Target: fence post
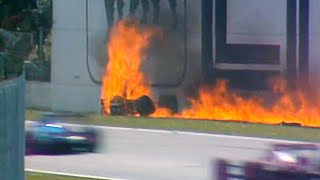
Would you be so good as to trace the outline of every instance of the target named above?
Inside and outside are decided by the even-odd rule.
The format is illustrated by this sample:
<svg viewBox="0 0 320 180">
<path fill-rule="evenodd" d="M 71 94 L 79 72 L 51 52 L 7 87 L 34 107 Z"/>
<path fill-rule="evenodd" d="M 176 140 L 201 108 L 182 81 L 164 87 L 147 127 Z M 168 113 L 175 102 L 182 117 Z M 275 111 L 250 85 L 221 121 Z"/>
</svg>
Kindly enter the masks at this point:
<svg viewBox="0 0 320 180">
<path fill-rule="evenodd" d="M 24 161 L 25 137 L 24 129 L 25 123 L 24 117 L 25 105 L 24 101 L 25 91 L 25 85 L 24 72 L 22 75 L 16 79 L 8 80 L 0 82 L 0 180 L 24 180 Z"/>
</svg>

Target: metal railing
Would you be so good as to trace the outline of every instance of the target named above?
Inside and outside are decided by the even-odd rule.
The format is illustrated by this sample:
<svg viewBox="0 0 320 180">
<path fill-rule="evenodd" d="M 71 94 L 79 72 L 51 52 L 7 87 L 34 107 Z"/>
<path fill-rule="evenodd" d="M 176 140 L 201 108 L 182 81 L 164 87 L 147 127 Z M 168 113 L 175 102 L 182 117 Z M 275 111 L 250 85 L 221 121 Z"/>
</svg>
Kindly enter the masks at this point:
<svg viewBox="0 0 320 180">
<path fill-rule="evenodd" d="M 51 63 L 48 61 L 24 61 L 24 63 L 18 62 L 13 62 L 7 58 L 8 57 L 0 54 L 0 81 L 1 81 L 18 77 L 21 73 L 22 69 L 24 68 L 26 80 L 30 81 L 34 81 L 49 82 L 51 78 L 51 68 L 50 70 Z"/>
<path fill-rule="evenodd" d="M 19 59 L 17 58 L 10 58 L 10 55 L 4 54 L 0 54 L 0 81 L 6 80 L 8 79 L 12 79 L 18 77 L 22 72 L 23 67 L 23 63 L 19 62 Z"/>
<path fill-rule="evenodd" d="M 28 81 L 34 81 L 49 82 L 51 78 L 51 65 L 50 61 L 25 61 L 24 63 L 24 67 L 26 79 Z"/>
</svg>

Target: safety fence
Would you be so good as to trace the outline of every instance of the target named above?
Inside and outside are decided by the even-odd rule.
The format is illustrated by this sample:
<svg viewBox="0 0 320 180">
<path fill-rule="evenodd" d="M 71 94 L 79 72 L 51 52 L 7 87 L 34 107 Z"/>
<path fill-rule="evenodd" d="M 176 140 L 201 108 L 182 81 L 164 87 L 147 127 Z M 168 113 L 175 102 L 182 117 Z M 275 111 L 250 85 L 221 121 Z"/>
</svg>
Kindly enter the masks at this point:
<svg viewBox="0 0 320 180">
<path fill-rule="evenodd" d="M 0 180 L 24 180 L 24 151 L 25 147 L 24 130 L 24 116 L 25 104 L 24 100 L 25 84 L 25 78 L 24 73 L 23 75 L 9 80 L 0 81 Z"/>
<path fill-rule="evenodd" d="M 24 68 L 26 81 L 30 81 L 49 82 L 51 77 L 50 74 L 51 73 L 50 68 L 51 64 L 50 61 L 32 61 L 16 62 L 11 59 L 6 55 L 0 54 L 0 81 L 5 79 L 9 79 L 18 76 L 18 74 L 21 74 L 21 70 L 23 66 Z"/>
<path fill-rule="evenodd" d="M 25 61 L 24 63 L 25 77 L 27 81 L 31 81 L 46 82 L 50 82 L 51 76 L 51 65 L 50 61 Z"/>
</svg>

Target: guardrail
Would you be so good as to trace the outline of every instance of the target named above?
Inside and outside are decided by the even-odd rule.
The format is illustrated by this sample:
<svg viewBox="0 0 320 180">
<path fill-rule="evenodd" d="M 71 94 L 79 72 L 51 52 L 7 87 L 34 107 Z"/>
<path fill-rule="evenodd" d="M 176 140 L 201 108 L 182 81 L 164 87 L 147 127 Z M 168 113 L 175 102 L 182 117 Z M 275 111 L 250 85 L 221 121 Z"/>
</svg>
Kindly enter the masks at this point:
<svg viewBox="0 0 320 180">
<path fill-rule="evenodd" d="M 25 104 L 24 100 L 25 84 L 24 74 L 19 77 L 9 80 L 0 81 L 0 180 L 24 180 L 24 151 L 25 147 L 24 122 L 24 116 Z"/>
</svg>

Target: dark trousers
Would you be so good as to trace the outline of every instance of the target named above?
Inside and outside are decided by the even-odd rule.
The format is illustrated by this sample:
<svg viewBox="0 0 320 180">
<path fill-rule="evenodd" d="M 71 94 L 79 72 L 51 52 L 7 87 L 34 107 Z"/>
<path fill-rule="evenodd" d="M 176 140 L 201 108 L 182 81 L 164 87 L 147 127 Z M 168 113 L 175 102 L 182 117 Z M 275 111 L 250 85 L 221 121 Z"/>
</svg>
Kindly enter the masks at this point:
<svg viewBox="0 0 320 180">
<path fill-rule="evenodd" d="M 107 20 L 108 27 L 111 27 L 114 23 L 114 14 L 115 6 L 114 8 L 115 1 L 117 1 L 117 7 L 118 15 L 118 19 L 121 19 L 123 15 L 124 0 L 123 2 L 123 0 L 105 0 L 105 8 L 106 12 Z"/>
</svg>

